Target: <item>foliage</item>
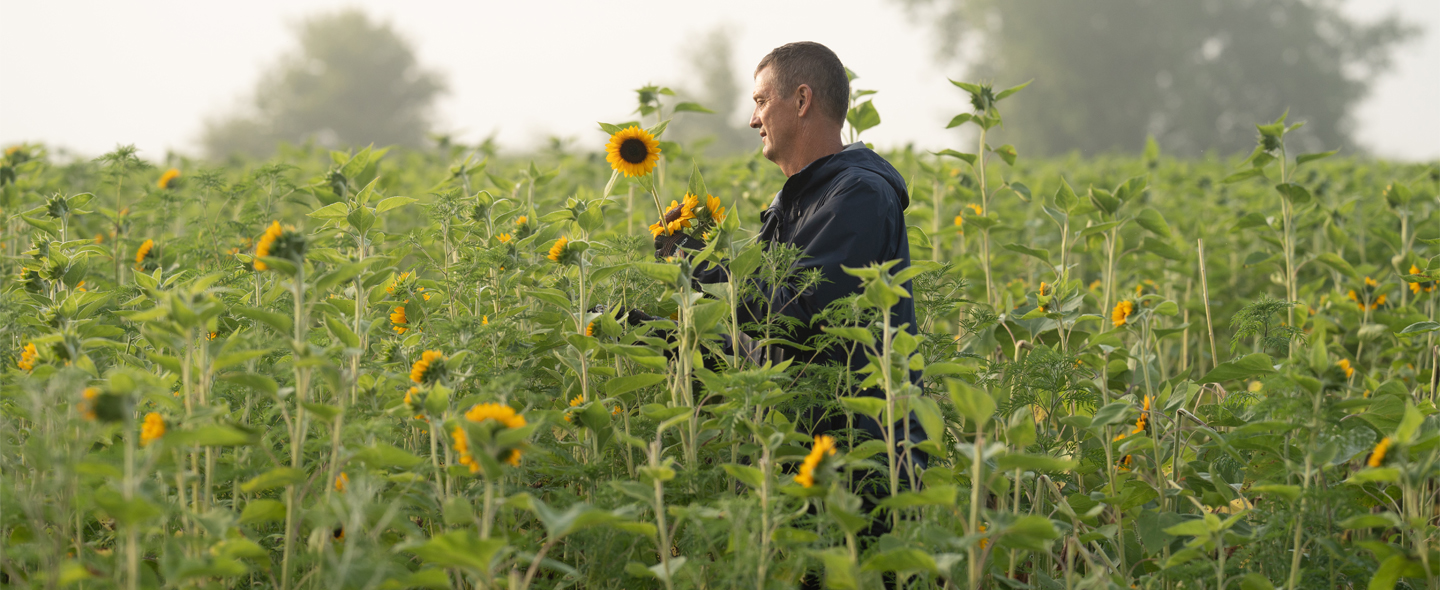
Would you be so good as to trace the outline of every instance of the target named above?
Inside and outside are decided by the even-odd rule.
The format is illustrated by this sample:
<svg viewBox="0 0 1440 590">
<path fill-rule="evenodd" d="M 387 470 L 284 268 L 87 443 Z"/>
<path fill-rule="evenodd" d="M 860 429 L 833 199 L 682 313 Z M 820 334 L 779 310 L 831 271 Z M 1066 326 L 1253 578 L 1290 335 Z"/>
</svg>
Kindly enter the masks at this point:
<svg viewBox="0 0 1440 590">
<path fill-rule="evenodd" d="M 766 285 L 813 286 L 816 276 L 792 271 L 797 252 L 755 244 L 758 216 L 785 178 L 754 155 L 672 162 L 693 147 L 660 140 L 661 164 L 628 179 L 607 165 L 601 146 L 622 128 L 606 124 L 585 153 L 547 152 L 531 160 L 485 158 L 486 145 L 328 151 L 311 144 L 221 167 L 176 160 L 180 176 L 158 186 L 163 172 L 125 145 L 95 161 L 57 161 L 40 145 L 13 146 L 0 164 L 4 282 L 0 454 L 0 570 L 13 585 L 454 588 L 1109 588 L 1417 587 L 1436 583 L 1434 509 L 1440 442 L 1436 419 L 1437 305 L 1440 169 L 1287 151 L 1285 118 L 1258 125 L 1258 148 L 1246 158 L 1181 160 L 1169 157 L 1032 160 L 986 142 L 1019 91 L 957 81 L 958 124 L 981 129 L 973 152 L 887 152 L 911 188 L 911 268 L 885 264 L 849 270 L 864 288 L 821 313 L 816 327 L 762 311 L 785 307 Z M 717 197 L 729 214 L 708 217 L 703 247 L 657 261 L 646 228 L 684 195 Z M 644 132 L 661 137 L 677 105 L 657 86 L 637 92 Z M 889 324 L 888 308 L 914 297 L 920 334 Z M 818 347 L 839 347 L 853 367 L 807 365 L 803 355 Z M 712 264 L 730 281 L 699 286 L 687 276 Z M 819 327 L 823 337 L 792 343 L 793 335 Z"/>
</svg>

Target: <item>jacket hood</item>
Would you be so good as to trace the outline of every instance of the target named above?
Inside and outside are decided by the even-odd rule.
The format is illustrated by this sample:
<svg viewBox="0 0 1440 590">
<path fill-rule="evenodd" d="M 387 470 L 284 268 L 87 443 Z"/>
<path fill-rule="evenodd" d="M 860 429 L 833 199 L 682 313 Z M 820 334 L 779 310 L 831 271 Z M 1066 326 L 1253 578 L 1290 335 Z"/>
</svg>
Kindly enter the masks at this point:
<svg viewBox="0 0 1440 590">
<path fill-rule="evenodd" d="M 886 181 L 893 189 L 899 197 L 902 211 L 908 207 L 910 200 L 903 177 L 888 161 L 862 143 L 849 144 L 844 150 L 815 161 L 808 165 L 794 176 L 787 180 L 783 194 L 803 195 L 807 187 L 820 185 L 828 182 L 842 172 L 850 168 L 860 168 L 874 173 Z"/>
</svg>

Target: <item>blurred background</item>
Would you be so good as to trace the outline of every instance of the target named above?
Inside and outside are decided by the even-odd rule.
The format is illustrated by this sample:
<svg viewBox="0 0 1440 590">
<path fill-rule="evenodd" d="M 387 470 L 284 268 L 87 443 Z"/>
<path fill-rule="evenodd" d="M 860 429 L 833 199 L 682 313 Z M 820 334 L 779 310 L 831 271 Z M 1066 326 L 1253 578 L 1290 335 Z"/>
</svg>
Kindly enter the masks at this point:
<svg viewBox="0 0 1440 590">
<path fill-rule="evenodd" d="M 755 149 L 759 138 L 747 127 L 753 66 L 771 47 L 808 39 L 826 44 L 858 75 L 854 87 L 870 90 L 883 122 L 864 136 L 878 147 L 959 148 L 967 136 L 944 127 L 953 115 L 970 110 L 965 94 L 946 79 L 993 82 L 999 88 L 1036 80 L 1008 103 L 1002 139 L 1029 156 L 1141 151 L 1152 136 L 1167 154 L 1183 157 L 1248 152 L 1255 142 L 1254 125 L 1289 111 L 1289 120 L 1308 123 L 1290 142 L 1301 151 L 1333 150 L 1406 161 L 1440 160 L 1440 2 L 1433 0 L 875 0 L 680 2 L 497 2 L 254 0 L 242 4 L 170 1 L 0 1 L 0 145 L 37 141 L 77 157 L 93 157 L 122 144 L 135 144 L 149 160 L 171 153 L 218 158 L 240 153 L 264 158 L 281 140 L 339 147 L 364 144 L 426 146 L 445 140 L 509 152 L 600 149 L 605 137 L 595 123 L 634 120 L 635 88 L 663 85 L 715 112 L 678 114 L 666 138 L 706 142 L 703 149 L 715 155 Z"/>
</svg>

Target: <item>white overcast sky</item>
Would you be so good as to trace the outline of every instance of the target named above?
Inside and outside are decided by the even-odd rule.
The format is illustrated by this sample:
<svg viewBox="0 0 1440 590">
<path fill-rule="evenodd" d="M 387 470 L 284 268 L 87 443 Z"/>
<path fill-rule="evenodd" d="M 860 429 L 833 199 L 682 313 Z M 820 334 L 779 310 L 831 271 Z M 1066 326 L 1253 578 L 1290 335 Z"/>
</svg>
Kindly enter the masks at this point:
<svg viewBox="0 0 1440 590">
<path fill-rule="evenodd" d="M 895 2 L 883 0 L 576 1 L 252 0 L 243 3 L 198 1 L 0 0 L 0 145 L 34 140 L 94 156 L 122 143 L 134 143 L 153 161 L 171 150 L 196 154 L 203 120 L 236 107 L 250 92 L 263 69 L 294 45 L 292 25 L 310 14 L 356 6 L 391 22 L 414 45 L 421 63 L 446 74 L 450 91 L 439 104 L 439 127 L 468 142 L 496 133 L 502 149 L 522 150 L 540 145 L 552 134 L 602 145 L 595 121 L 623 119 L 634 106 L 633 89 L 647 83 L 675 84 L 690 81 L 683 58 L 685 45 L 717 25 L 728 25 L 735 34 L 735 66 L 742 76 L 771 48 L 790 41 L 813 40 L 829 45 L 860 78 L 858 87 L 880 90 L 874 101 L 884 122 L 865 136 L 882 147 L 913 142 L 930 149 L 953 146 L 961 137 L 944 123 L 966 107 L 962 94 L 945 79 L 964 76 L 960 67 L 936 63 L 930 32 L 910 21 Z M 1392 12 L 1425 29 L 1424 37 L 1398 49 L 1395 69 L 1379 81 L 1356 111 L 1359 144 L 1381 156 L 1410 160 L 1440 160 L 1440 0 L 1350 0 L 1345 9 L 1365 19 Z"/>
</svg>

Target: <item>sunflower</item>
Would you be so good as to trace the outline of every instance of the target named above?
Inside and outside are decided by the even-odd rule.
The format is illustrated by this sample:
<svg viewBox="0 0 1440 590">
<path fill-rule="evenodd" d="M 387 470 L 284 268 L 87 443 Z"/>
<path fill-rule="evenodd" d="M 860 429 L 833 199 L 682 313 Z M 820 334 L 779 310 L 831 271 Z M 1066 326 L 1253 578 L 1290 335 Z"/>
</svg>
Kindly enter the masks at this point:
<svg viewBox="0 0 1440 590">
<path fill-rule="evenodd" d="M 337 492 L 344 493 L 348 486 L 349 481 L 347 473 L 341 472 L 336 478 L 334 482 L 334 488 Z"/>
<path fill-rule="evenodd" d="M 398 334 L 404 334 L 409 328 L 407 327 L 408 321 L 404 305 L 395 307 L 389 317 L 393 325 L 392 329 Z"/>
<path fill-rule="evenodd" d="M 496 237 L 499 242 L 503 244 L 507 244 L 511 242 L 513 238 L 512 234 L 508 233 L 499 233 Z"/>
<path fill-rule="evenodd" d="M 594 323 L 593 321 L 586 325 L 585 335 L 592 337 L 594 336 Z"/>
<path fill-rule="evenodd" d="M 525 226 L 528 221 L 528 216 L 522 215 L 516 218 L 515 224 L 518 226 Z"/>
<path fill-rule="evenodd" d="M 497 403 L 475 404 L 464 416 L 467 420 L 478 423 L 492 419 L 506 428 L 520 428 L 526 426 L 527 422 L 523 416 L 519 414 L 512 408 L 506 405 Z"/>
<path fill-rule="evenodd" d="M 335 527 L 332 531 L 332 536 L 334 541 L 339 542 L 343 542 L 345 538 L 345 531 L 343 525 Z"/>
<path fill-rule="evenodd" d="M 427 350 L 422 353 L 422 357 L 413 364 L 410 377 L 413 382 L 421 384 L 433 382 L 443 376 L 445 369 L 443 362 L 447 359 L 441 351 Z"/>
<path fill-rule="evenodd" d="M 467 435 L 462 427 L 456 426 L 451 433 L 454 440 L 454 448 L 458 455 L 458 463 L 469 467 L 471 473 L 478 473 L 480 469 L 478 462 L 474 459 L 470 452 Z"/>
<path fill-rule="evenodd" d="M 161 176 L 157 183 L 157 187 L 161 189 L 169 189 L 173 188 L 173 183 L 179 178 L 181 174 L 179 170 L 174 168 L 170 168 Z"/>
<path fill-rule="evenodd" d="M 82 392 L 82 401 L 78 403 L 76 407 L 82 418 L 93 422 L 97 417 L 94 406 L 94 401 L 100 394 L 100 389 L 96 387 L 87 387 Z"/>
<path fill-rule="evenodd" d="M 1370 467 L 1380 467 L 1383 463 L 1385 459 L 1392 442 L 1391 437 L 1384 437 L 1374 448 L 1366 463 Z"/>
<path fill-rule="evenodd" d="M 159 413 L 151 412 L 145 416 L 141 431 L 140 444 L 144 446 L 163 437 L 166 431 L 166 426 L 163 418 Z"/>
<path fill-rule="evenodd" d="M 1119 327 L 1126 324 L 1129 317 L 1134 313 L 1134 303 L 1129 300 L 1122 300 L 1116 304 L 1112 312 L 1112 323 L 1114 327 Z"/>
<path fill-rule="evenodd" d="M 277 219 L 268 227 L 256 245 L 254 267 L 258 271 L 265 271 L 267 267 L 264 262 L 259 259 L 270 255 L 275 242 L 282 234 L 283 230 Z"/>
<path fill-rule="evenodd" d="M 409 409 L 413 411 L 421 411 L 421 404 L 420 396 L 421 390 L 416 386 L 411 386 L 405 393 L 402 403 Z M 417 415 L 416 418 L 424 418 Z"/>
<path fill-rule="evenodd" d="M 569 241 L 568 237 L 561 235 L 552 246 L 547 254 L 547 258 L 556 262 L 560 262 L 567 252 L 566 252 Z"/>
<path fill-rule="evenodd" d="M 146 270 L 154 267 L 154 262 L 155 254 L 154 250 L 155 244 L 152 239 L 146 239 L 137 250 L 135 256 L 135 266 L 136 270 Z"/>
<path fill-rule="evenodd" d="M 386 287 L 387 294 L 394 295 L 397 288 L 402 290 L 407 286 L 407 282 L 411 279 L 412 273 L 407 271 L 401 274 Z"/>
<path fill-rule="evenodd" d="M 1340 359 L 1336 364 L 1337 367 L 1341 368 L 1345 375 L 1346 379 L 1348 379 L 1352 377 L 1355 371 L 1348 359 Z"/>
<path fill-rule="evenodd" d="M 707 195 L 706 204 L 706 209 L 714 223 L 718 224 L 724 221 L 726 214 L 726 209 L 722 205 L 720 199 L 711 195 Z"/>
<path fill-rule="evenodd" d="M 647 131 L 633 125 L 612 134 L 606 146 L 607 160 L 615 171 L 622 173 L 629 177 L 645 176 L 651 172 L 657 164 L 661 150 L 658 141 Z"/>
<path fill-rule="evenodd" d="M 1436 290 L 1437 285 L 1437 281 L 1433 280 L 1409 283 L 1409 287 L 1414 294 L 1418 295 L 1422 293 L 1430 293 Z M 1412 264 L 1409 270 L 1410 275 L 1421 275 L 1425 273 L 1416 265 Z"/>
<path fill-rule="evenodd" d="M 1113 440 L 1117 441 L 1125 438 L 1128 436 L 1143 433 L 1146 429 L 1148 418 L 1148 413 L 1150 412 L 1152 399 L 1149 395 L 1143 397 L 1142 406 L 1142 411 L 1134 426 L 1130 432 L 1117 435 Z"/>
<path fill-rule="evenodd" d="M 806 488 L 812 487 L 815 482 L 815 472 L 825 458 L 836 454 L 835 442 L 833 438 L 827 435 L 819 435 L 814 440 L 814 446 L 801 465 L 799 474 L 795 476 L 794 481 Z"/>
<path fill-rule="evenodd" d="M 32 371 L 38 358 L 38 351 L 36 347 L 33 343 L 27 343 L 22 350 L 21 359 L 17 362 L 17 366 L 24 371 Z"/>
<path fill-rule="evenodd" d="M 984 216 L 984 212 L 982 207 L 978 204 L 971 203 L 966 205 L 974 211 L 975 215 L 980 216 Z"/>
<path fill-rule="evenodd" d="M 573 408 L 577 407 L 583 403 L 583 396 L 577 395 L 569 401 L 569 407 Z M 571 413 L 568 409 L 563 417 L 566 422 L 571 422 L 572 420 L 570 414 Z"/>
<path fill-rule="evenodd" d="M 964 220 L 963 215 L 957 214 L 954 219 L 954 226 L 958 228 L 963 228 L 959 232 L 963 233 L 963 229 Z"/>
</svg>

